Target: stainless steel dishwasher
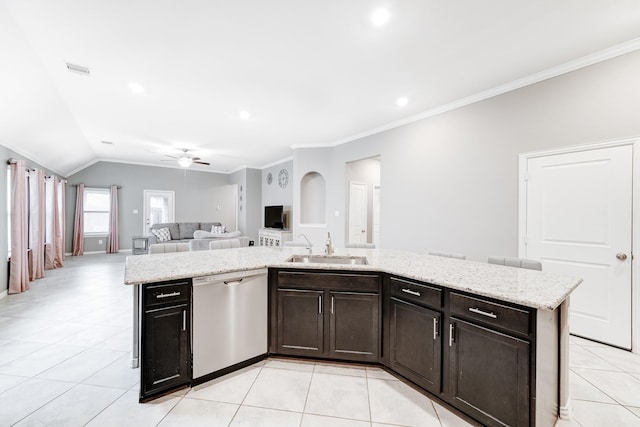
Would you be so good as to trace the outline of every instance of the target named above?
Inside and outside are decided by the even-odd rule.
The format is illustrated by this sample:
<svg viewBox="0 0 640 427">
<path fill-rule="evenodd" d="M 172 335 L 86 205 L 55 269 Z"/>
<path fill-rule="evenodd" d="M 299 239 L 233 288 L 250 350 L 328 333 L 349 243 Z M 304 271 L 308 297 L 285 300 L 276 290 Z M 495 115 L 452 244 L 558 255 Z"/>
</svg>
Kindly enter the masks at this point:
<svg viewBox="0 0 640 427">
<path fill-rule="evenodd" d="M 260 269 L 193 278 L 193 313 L 192 336 L 193 378 L 197 379 L 236 364 L 267 353 L 268 346 L 267 339 L 268 322 L 267 313 L 267 269 Z"/>
</svg>

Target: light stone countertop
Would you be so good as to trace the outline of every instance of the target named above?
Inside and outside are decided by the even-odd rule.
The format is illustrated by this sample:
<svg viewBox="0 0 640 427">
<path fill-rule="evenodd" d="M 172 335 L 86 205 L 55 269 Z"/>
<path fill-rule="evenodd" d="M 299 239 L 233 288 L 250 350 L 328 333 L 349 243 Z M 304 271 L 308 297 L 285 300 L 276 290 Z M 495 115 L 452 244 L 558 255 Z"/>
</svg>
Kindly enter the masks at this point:
<svg viewBox="0 0 640 427">
<path fill-rule="evenodd" d="M 292 254 L 308 254 L 305 248 L 246 247 L 245 248 L 130 256 L 126 259 L 125 284 L 132 285 L 250 270 L 271 267 L 331 270 L 371 271 L 388 273 L 471 293 L 539 309 L 555 310 L 581 282 L 580 278 L 564 276 L 531 270 L 494 265 L 475 261 L 461 260 L 403 251 L 336 248 L 335 255 L 367 256 L 368 265 L 353 265 L 302 263 L 285 262 Z M 321 255 L 320 248 L 315 248 L 314 255 Z"/>
</svg>

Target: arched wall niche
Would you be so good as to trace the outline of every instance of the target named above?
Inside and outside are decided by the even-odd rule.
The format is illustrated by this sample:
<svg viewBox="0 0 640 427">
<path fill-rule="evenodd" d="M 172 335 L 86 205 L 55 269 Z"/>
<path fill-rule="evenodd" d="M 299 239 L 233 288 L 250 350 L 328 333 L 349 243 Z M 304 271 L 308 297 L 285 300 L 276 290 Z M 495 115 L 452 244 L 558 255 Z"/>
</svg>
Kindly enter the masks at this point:
<svg viewBox="0 0 640 427">
<path fill-rule="evenodd" d="M 300 192 L 300 216 L 301 224 L 326 224 L 326 186 L 324 177 L 318 172 L 313 171 L 305 174 L 301 179 Z"/>
</svg>

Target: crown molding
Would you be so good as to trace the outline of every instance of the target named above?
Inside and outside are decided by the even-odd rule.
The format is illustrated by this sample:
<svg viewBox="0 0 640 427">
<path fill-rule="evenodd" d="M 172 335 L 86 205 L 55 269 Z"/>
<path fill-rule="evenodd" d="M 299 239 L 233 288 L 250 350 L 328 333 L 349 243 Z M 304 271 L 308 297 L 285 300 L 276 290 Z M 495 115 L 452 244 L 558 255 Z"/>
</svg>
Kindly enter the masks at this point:
<svg viewBox="0 0 640 427">
<path fill-rule="evenodd" d="M 8 149 L 12 151 L 21 157 L 31 162 L 36 163 L 41 167 L 47 169 L 53 173 L 61 177 L 65 178 L 66 176 L 58 170 L 45 165 L 41 160 L 39 160 L 37 156 L 30 153 L 30 152 L 22 150 L 20 147 L 12 147 L 10 143 L 0 142 L 0 146 L 1 145 Z"/>
<path fill-rule="evenodd" d="M 334 141 L 325 143 L 303 144 L 290 145 L 291 149 L 308 148 L 327 148 L 334 147 L 418 121 L 438 115 L 497 96 L 565 74 L 629 53 L 640 50 L 640 37 L 593 53 L 582 57 L 547 69 L 475 94 L 425 111 L 411 116 Z"/>
<path fill-rule="evenodd" d="M 263 170 L 286 162 L 291 161 L 293 160 L 293 156 L 289 156 L 287 157 L 274 162 L 261 166 L 259 169 Z"/>
</svg>

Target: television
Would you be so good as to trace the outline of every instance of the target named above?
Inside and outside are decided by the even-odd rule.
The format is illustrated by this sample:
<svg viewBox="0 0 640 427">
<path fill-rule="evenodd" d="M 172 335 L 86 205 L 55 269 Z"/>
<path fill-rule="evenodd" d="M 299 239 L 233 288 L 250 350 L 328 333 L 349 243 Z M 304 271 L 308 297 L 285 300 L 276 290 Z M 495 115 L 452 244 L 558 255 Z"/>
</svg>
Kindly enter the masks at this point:
<svg viewBox="0 0 640 427">
<path fill-rule="evenodd" d="M 265 228 L 284 229 L 283 210 L 282 204 L 277 206 L 265 206 L 264 224 Z"/>
</svg>

